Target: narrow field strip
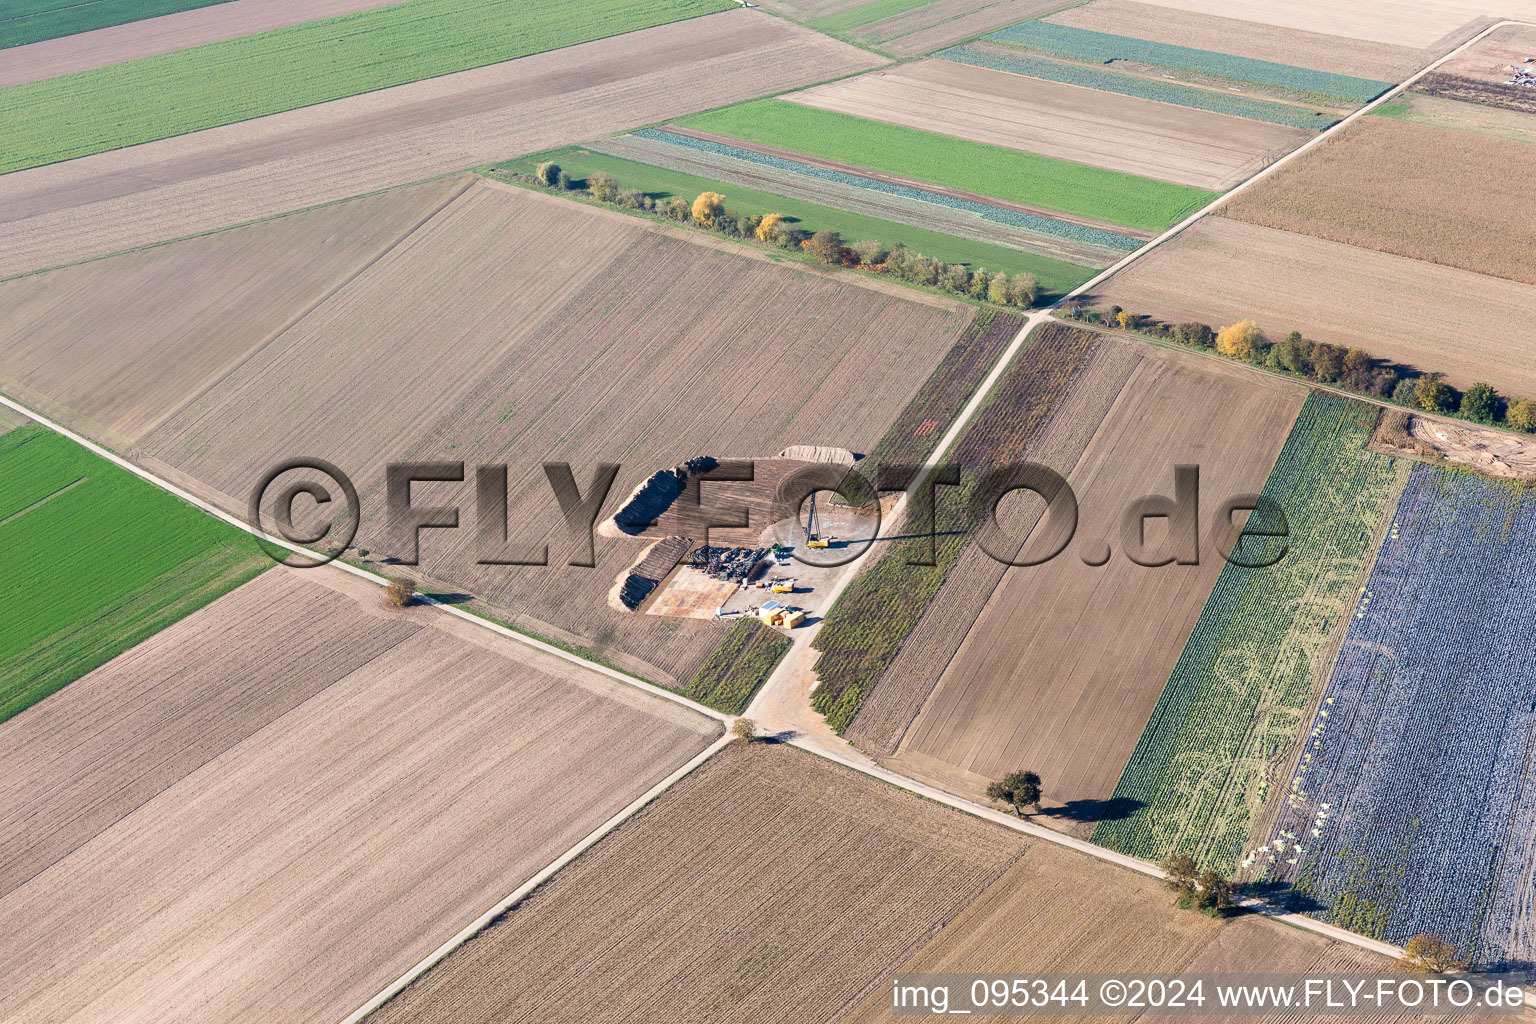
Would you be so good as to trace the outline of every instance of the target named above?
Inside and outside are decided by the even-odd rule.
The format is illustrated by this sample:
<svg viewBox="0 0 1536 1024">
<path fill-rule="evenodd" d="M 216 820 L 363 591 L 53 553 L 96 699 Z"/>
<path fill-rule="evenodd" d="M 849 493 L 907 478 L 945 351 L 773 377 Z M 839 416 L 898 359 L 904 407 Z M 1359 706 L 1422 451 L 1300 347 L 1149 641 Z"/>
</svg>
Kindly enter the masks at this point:
<svg viewBox="0 0 1536 1024">
<path fill-rule="evenodd" d="M 683 126 L 768 145 L 1015 202 L 1145 230 L 1163 229 L 1215 198 L 1216 193 L 1056 159 L 772 99 L 753 101 L 679 120 Z"/>
<path fill-rule="evenodd" d="M 14 0 L 0 4 L 0 49 L 61 37 L 184 11 L 219 5 L 230 0 L 67 0 Z"/>
<path fill-rule="evenodd" d="M 0 519 L 0 527 L 1 527 L 40 507 L 49 501 L 86 482 L 87 478 L 83 476 L 74 481 L 52 492 L 29 505 Z"/>
<path fill-rule="evenodd" d="M 494 0 L 411 0 L 398 4 L 0 89 L 0 107 L 8 111 L 0 126 L 0 174 L 156 140 L 466 70 L 735 7 L 731 0 L 605 0 L 579 10 L 550 0 L 519 4 Z"/>
</svg>

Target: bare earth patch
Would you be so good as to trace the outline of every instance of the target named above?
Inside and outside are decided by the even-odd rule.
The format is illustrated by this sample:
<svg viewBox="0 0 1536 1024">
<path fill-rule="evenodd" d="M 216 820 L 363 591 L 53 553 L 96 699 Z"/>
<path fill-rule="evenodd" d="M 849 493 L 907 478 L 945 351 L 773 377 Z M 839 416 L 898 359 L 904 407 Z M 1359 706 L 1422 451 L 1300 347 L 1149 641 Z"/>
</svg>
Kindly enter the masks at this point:
<svg viewBox="0 0 1536 1024">
<path fill-rule="evenodd" d="M 1528 186 L 1536 171 L 1536 151 L 1527 144 L 1382 117 L 1366 117 L 1223 206 L 1220 214 L 1257 224 L 1536 285 L 1536 268 L 1528 241 L 1536 231 L 1536 192 Z"/>
<path fill-rule="evenodd" d="M 340 1019 L 704 746 L 719 732 L 715 722 L 428 608 L 394 611 L 374 585 L 333 572 L 273 570 L 0 726 L 0 813 L 8 838 L 0 911 L 0 952 L 8 966 L 0 1013 L 6 1020 L 164 1024 L 251 1021 L 299 1024 Z"/>
<path fill-rule="evenodd" d="M 1504 479 L 1536 480 L 1536 439 L 1458 421 L 1414 415 L 1401 410 L 1391 410 L 1385 414 L 1372 441 L 1373 448 L 1395 455 L 1427 461 L 1447 461 L 1470 468 L 1483 475 Z"/>
<path fill-rule="evenodd" d="M 763 13 L 742 8 L 258 119 L 0 177 L 0 278 L 272 215 L 584 139 L 877 66 L 882 59 Z"/>
<path fill-rule="evenodd" d="M 1095 294 L 1122 307 L 1170 321 L 1197 320 L 1218 327 L 1251 317 L 1277 338 L 1294 329 L 1317 341 L 1363 348 L 1378 357 L 1445 373 L 1460 388 L 1483 379 L 1509 395 L 1536 395 L 1536 341 L 1530 334 L 1530 310 L 1536 307 L 1536 287 L 1220 217 L 1207 217 L 1172 241 L 1108 280 Z"/>
<path fill-rule="evenodd" d="M 1211 190 L 1228 189 L 1312 137 L 1312 133 L 1292 128 L 939 60 L 924 60 L 841 80 L 784 97 L 810 106 Z"/>
<path fill-rule="evenodd" d="M 786 746 L 735 743 L 714 757 L 378 1011 L 378 1024 L 472 1024 L 654 1022 L 759 1021 L 792 1023 L 826 1020 L 886 978 L 915 948 L 998 878 L 1026 847 L 1019 836 Z"/>
<path fill-rule="evenodd" d="M 1487 16 L 1529 19 L 1536 15 L 1536 4 L 1529 0 L 1368 0 L 1345 4 L 1324 0 L 1293 0 L 1278 4 L 1270 0 L 1145 0 L 1155 6 L 1208 15 L 1249 21 L 1284 29 L 1308 31 L 1346 37 L 1367 42 L 1426 49 L 1434 55 L 1443 54 L 1487 26 Z"/>
</svg>

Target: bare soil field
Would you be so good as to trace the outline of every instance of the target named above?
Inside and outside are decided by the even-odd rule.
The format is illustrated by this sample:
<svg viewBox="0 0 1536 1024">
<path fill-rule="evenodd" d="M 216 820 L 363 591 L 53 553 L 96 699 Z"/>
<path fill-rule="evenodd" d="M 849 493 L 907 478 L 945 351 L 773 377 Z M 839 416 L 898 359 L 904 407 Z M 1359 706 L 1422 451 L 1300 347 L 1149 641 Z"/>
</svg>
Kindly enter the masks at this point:
<svg viewBox="0 0 1536 1024">
<path fill-rule="evenodd" d="M 1394 409 L 1385 413 L 1371 441 L 1371 449 L 1394 455 L 1434 463 L 1443 461 L 1465 466 L 1483 475 L 1501 479 L 1536 480 L 1536 439 L 1453 420 L 1410 414 L 1404 410 Z"/>
<path fill-rule="evenodd" d="M 969 65 L 930 59 L 843 79 L 784 97 L 790 101 L 848 114 L 1212 190 L 1226 190 L 1313 136 L 1305 130 L 1006 73 Z"/>
<path fill-rule="evenodd" d="M 1157 5 L 1153 0 L 1095 0 L 1046 17 L 1046 21 L 1062 25 L 1285 64 L 1391 82 L 1401 82 L 1433 60 L 1426 50 L 1270 25 Z"/>
<path fill-rule="evenodd" d="M 598 650 L 625 668 L 668 686 L 686 682 L 724 632 L 718 624 L 621 614 L 607 605 L 608 590 L 638 556 L 645 540 L 598 536 L 595 568 L 573 568 L 559 509 L 540 462 L 568 460 L 584 493 L 599 462 L 622 465 L 602 515 L 611 515 L 646 477 L 698 457 L 771 456 L 797 443 L 868 452 L 967 325 L 972 307 L 851 274 L 778 264 L 748 248 L 484 180 L 143 440 L 138 455 L 231 511 L 240 512 L 265 469 L 297 454 L 320 455 L 350 473 L 364 497 L 359 544 L 379 557 L 404 555 L 384 537 L 383 473 L 386 462 L 462 460 L 469 465 L 466 484 L 418 484 L 416 502 L 456 499 L 464 528 L 452 533 L 426 531 L 421 549 L 424 586 L 483 597 L 490 613 L 547 637 Z M 549 545 L 550 567 L 476 565 L 474 466 L 509 463 L 511 542 Z"/>
<path fill-rule="evenodd" d="M 1021 21 L 1032 19 L 1062 6 L 1063 0 L 938 0 L 922 7 L 859 27 L 852 33 L 855 37 L 901 57 L 909 57 L 927 53 Z"/>
<path fill-rule="evenodd" d="M 1488 85 L 1504 87 L 1504 83 L 1514 77 L 1514 69 L 1536 54 L 1536 26 L 1512 25 L 1499 28 L 1440 67 L 1439 73 L 1460 77 Z M 1509 86 L 1506 91 L 1520 95 L 1527 95 L 1529 91 Z"/>
<path fill-rule="evenodd" d="M 765 14 L 742 8 L 236 124 L 0 177 L 0 278 L 230 225 L 592 137 L 877 66 L 880 58 Z"/>
<path fill-rule="evenodd" d="M 1530 310 L 1536 307 L 1536 291 L 1531 286 L 1220 217 L 1207 217 L 1167 245 L 1130 266 L 1096 290 L 1099 298 L 1172 322 L 1199 320 L 1218 327 L 1250 317 L 1278 338 L 1295 329 L 1313 340 L 1365 349 L 1373 355 L 1425 370 L 1440 370 L 1459 388 L 1484 379 L 1508 395 L 1536 395 L 1536 341 L 1530 340 Z"/>
<path fill-rule="evenodd" d="M 1415 96 L 1429 96 L 1461 101 L 1465 104 L 1475 104 L 1489 113 L 1502 111 L 1525 115 L 1536 113 L 1536 98 L 1526 89 L 1491 83 L 1439 72 L 1434 72 L 1420 79 L 1413 89 Z"/>
<path fill-rule="evenodd" d="M 1536 270 L 1527 240 L 1536 229 L 1536 197 L 1528 183 L 1536 168 L 1536 151 L 1522 143 L 1467 133 L 1448 134 L 1444 129 L 1383 117 L 1367 117 L 1223 206 L 1220 214 L 1262 225 L 1536 285 Z"/>
<path fill-rule="evenodd" d="M 131 253 L 0 282 L 0 386 L 16 397 L 119 450 L 128 451 L 141 436 L 388 251 L 478 179 L 463 174 Z"/>
<path fill-rule="evenodd" d="M 1228 498 L 1259 491 L 1305 397 L 1305 389 L 1281 381 L 1273 384 L 1182 353 L 1159 350 L 1141 360 L 1075 468 L 1067 475 L 1080 506 L 1077 536 L 1063 554 L 1040 566 L 1009 568 L 903 739 L 894 763 L 911 753 L 946 786 L 974 796 L 976 784 L 1022 766 L 1040 772 L 1046 799 L 1071 824 L 1109 797 L 1224 563 L 1215 545 L 1213 512 Z M 1136 500 L 1149 495 L 1172 495 L 1176 465 L 1196 465 L 1200 471 L 1199 565 L 1135 565 L 1122 547 L 1121 520 Z M 1155 521 L 1146 526 L 1145 558 L 1158 556 L 1168 523 Z M 941 763 L 965 773 L 945 779 Z"/>
<path fill-rule="evenodd" d="M 231 38 L 386 5 L 399 0 L 234 0 L 214 5 L 0 50 L 0 87 L 45 78 Z"/>
<path fill-rule="evenodd" d="M 1220 921 L 1174 907 L 1173 895 L 1154 880 L 1049 844 L 1036 842 L 1006 874 L 901 968 L 902 974 L 994 972 L 1192 974 L 1262 970 L 1275 971 L 1382 971 L 1389 966 L 1385 959 L 1256 916 Z M 841 1019 L 844 1024 L 868 1024 L 905 1019 L 890 1013 L 891 994 L 888 981 Z M 1122 1021 L 1169 1019 L 1129 1013 L 1116 1016 L 1052 1017 L 1063 1020 Z"/>
<path fill-rule="evenodd" d="M 786 746 L 736 743 L 727 747 L 376 1012 L 379 1024 L 490 1024 L 633 1021 L 698 1022 L 745 1019 L 761 1022 L 825 1021 L 879 982 L 942 925 L 990 886 L 1026 848 L 1021 837 Z"/>
<path fill-rule="evenodd" d="M 1536 95 L 1523 95 L 1514 98 L 1523 102 L 1527 109 L 1500 108 L 1488 105 L 1474 94 L 1455 86 L 1454 79 L 1452 85 L 1432 93 L 1415 89 L 1395 103 L 1396 117 L 1410 122 L 1448 130 L 1474 132 L 1513 142 L 1529 145 L 1536 141 Z"/>
<path fill-rule="evenodd" d="M 0 908 L 0 948 L 9 967 L 0 1003 L 3 1019 L 64 1022 L 309 1022 L 340 1019 L 709 742 L 717 723 L 429 609 L 388 609 L 377 587 L 341 574 L 272 570 L 3 725 L 0 819 L 24 841 L 7 858 Z"/>
<path fill-rule="evenodd" d="M 809 21 L 842 13 L 863 5 L 870 0 L 769 0 L 761 6 L 766 10 L 800 21 Z"/>
<path fill-rule="evenodd" d="M 1323 0 L 1297 0 L 1279 5 L 1267 0 L 1145 0 L 1152 5 L 1201 14 L 1243 20 L 1293 31 L 1298 30 L 1352 38 L 1362 41 L 1429 50 L 1434 57 L 1443 54 L 1487 26 L 1487 17 L 1536 18 L 1536 4 L 1529 0 L 1370 0 L 1364 3 L 1338 4 Z"/>
</svg>

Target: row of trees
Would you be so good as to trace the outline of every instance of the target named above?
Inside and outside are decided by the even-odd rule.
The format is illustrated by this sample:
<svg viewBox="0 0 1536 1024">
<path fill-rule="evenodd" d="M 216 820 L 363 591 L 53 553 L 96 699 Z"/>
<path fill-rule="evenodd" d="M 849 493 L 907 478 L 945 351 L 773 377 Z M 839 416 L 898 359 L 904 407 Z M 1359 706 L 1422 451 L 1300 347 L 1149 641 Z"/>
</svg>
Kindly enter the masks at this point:
<svg viewBox="0 0 1536 1024">
<path fill-rule="evenodd" d="M 624 189 L 608 172 L 596 171 L 587 176 L 584 186 L 593 199 L 630 209 L 652 213 L 671 220 L 740 239 L 752 239 L 782 248 L 804 250 L 822 263 L 886 274 L 920 285 L 940 288 L 957 295 L 1022 308 L 1034 305 L 1040 292 L 1037 280 L 1031 274 L 991 274 L 984 267 L 973 271 L 961 264 L 946 264 L 898 244 L 888 247 L 874 240 L 845 243 L 838 231 L 826 230 L 811 233 L 798 228 L 781 213 L 736 214 L 726 208 L 723 194 L 705 191 L 691 201 L 675 196 L 660 201 L 635 189 Z M 575 189 L 576 184 L 555 162 L 544 162 L 537 167 L 533 180 L 547 188 Z"/>
<path fill-rule="evenodd" d="M 1526 432 L 1536 432 L 1536 400 L 1504 398 L 1488 383 L 1477 382 L 1462 393 L 1447 383 L 1439 372 L 1403 373 L 1362 350 L 1308 340 L 1296 331 L 1273 343 L 1254 320 L 1244 320 L 1217 331 L 1203 323 L 1162 324 L 1112 305 L 1106 312 L 1077 305 L 1068 306 L 1067 314 L 1077 320 L 1146 333 L 1271 369 L 1285 371 L 1424 411 L 1463 417 L 1479 423 L 1508 426 Z"/>
</svg>

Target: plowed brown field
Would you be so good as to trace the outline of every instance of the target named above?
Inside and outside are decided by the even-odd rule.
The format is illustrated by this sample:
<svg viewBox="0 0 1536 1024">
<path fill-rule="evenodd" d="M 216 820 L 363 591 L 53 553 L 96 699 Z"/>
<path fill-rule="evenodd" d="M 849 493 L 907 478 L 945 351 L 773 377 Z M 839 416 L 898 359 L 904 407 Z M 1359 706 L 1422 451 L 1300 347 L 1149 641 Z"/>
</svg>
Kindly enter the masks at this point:
<svg viewBox="0 0 1536 1024">
<path fill-rule="evenodd" d="M 1147 355 L 1135 369 L 1077 465 L 1067 475 L 1080 505 L 1077 536 L 1061 555 L 1040 566 L 1008 568 L 904 737 L 893 763 L 972 797 L 1009 770 L 1027 768 L 1041 774 L 1047 806 L 1061 808 L 1068 826 L 1087 820 L 1112 791 L 1223 565 L 1214 540 L 1215 512 L 1227 498 L 1259 491 L 1305 397 L 1305 389 L 1286 383 L 1272 384 L 1227 366 L 1161 350 Z M 1144 495 L 1172 495 L 1176 465 L 1197 465 L 1200 473 L 1199 565 L 1141 566 L 1131 561 L 1122 547 L 1121 518 Z M 1148 553 L 1156 556 L 1167 522 L 1147 523 Z M 1089 565 L 1109 552 L 1108 564 Z"/>
<path fill-rule="evenodd" d="M 210 6 L 0 50 L 0 87 L 40 79 L 305 22 L 329 18 L 387 4 L 399 0 L 234 0 Z"/>
<path fill-rule="evenodd" d="M 624 129 L 877 66 L 880 58 L 761 12 L 742 8 L 227 126 L 0 177 L 0 278 L 238 223 Z"/>
<path fill-rule="evenodd" d="M 1449 382 L 1462 387 L 1484 379 L 1510 395 L 1536 395 L 1536 340 L 1530 336 L 1530 310 L 1536 307 L 1536 287 L 1219 217 L 1209 217 L 1105 283 L 1097 293 L 1123 307 L 1171 321 L 1200 320 L 1219 327 L 1249 317 L 1279 338 L 1294 329 L 1315 340 L 1365 349 L 1375 356 L 1446 373 Z"/>
<path fill-rule="evenodd" d="M 841 80 L 784 97 L 797 103 L 1206 189 L 1226 190 L 1313 136 L 1303 130 L 938 60 L 924 60 Z"/>
<path fill-rule="evenodd" d="M 1431 62 L 1431 56 L 1422 49 L 1366 41 L 1299 29 L 1287 28 L 1156 5 L 1155 0 L 1095 0 L 1047 17 L 1045 21 L 1079 28 L 1367 78 L 1399 83 Z"/>
<path fill-rule="evenodd" d="M 464 460 L 469 466 L 467 485 L 418 485 L 418 503 L 457 495 L 464 530 L 423 535 L 423 568 L 437 587 L 484 597 L 493 613 L 543 635 L 598 649 L 627 669 L 670 686 L 687 681 L 724 631 L 707 621 L 665 622 L 608 608 L 607 591 L 638 554 L 641 541 L 599 537 L 596 569 L 572 568 L 557 504 L 539 463 L 568 460 L 584 489 L 599 461 L 623 465 L 603 514 L 610 514 L 646 476 L 696 457 L 748 458 L 807 443 L 867 452 L 969 322 L 970 307 L 848 274 L 779 265 L 746 249 L 505 185 L 481 182 L 143 440 L 142 453 L 232 511 L 241 511 L 262 472 L 295 454 L 319 455 L 349 472 L 365 496 L 360 546 L 395 556 L 384 536 L 383 469 L 388 461 Z M 551 567 L 477 566 L 474 551 L 474 465 L 509 464 L 512 539 L 550 542 Z"/>
<path fill-rule="evenodd" d="M 0 1015 L 6 1021 L 309 1024 L 340 1019 L 694 754 L 719 732 L 714 722 L 432 610 L 388 608 L 376 586 L 339 574 L 274 570 L 183 620 L 0 727 L 0 824 L 7 838 L 0 864 L 0 953 L 7 965 Z"/>
<path fill-rule="evenodd" d="M 0 283 L 0 388 L 120 450 L 131 448 L 141 436 L 372 263 L 472 184 L 475 178 L 460 175 L 140 251 Z"/>
<path fill-rule="evenodd" d="M 734 744 L 715 756 L 369 1018 L 383 1024 L 472 1024 L 652 1022 L 802 1022 L 826 1020 L 880 981 L 936 930 L 991 884 L 1025 848 L 1018 835 L 918 798 L 788 746 Z"/>
<path fill-rule="evenodd" d="M 859 27 L 850 32 L 856 39 L 873 43 L 881 49 L 903 57 L 919 55 L 1022 21 L 1028 20 L 1059 7 L 1063 0 L 939 0 L 933 3 Z"/>
<path fill-rule="evenodd" d="M 1530 238 L 1536 233 L 1536 194 L 1528 185 L 1536 170 L 1536 150 L 1524 143 L 1382 117 L 1367 117 L 1221 207 L 1221 214 L 1266 226 L 1536 285 L 1536 265 L 1531 258 Z"/>
</svg>

